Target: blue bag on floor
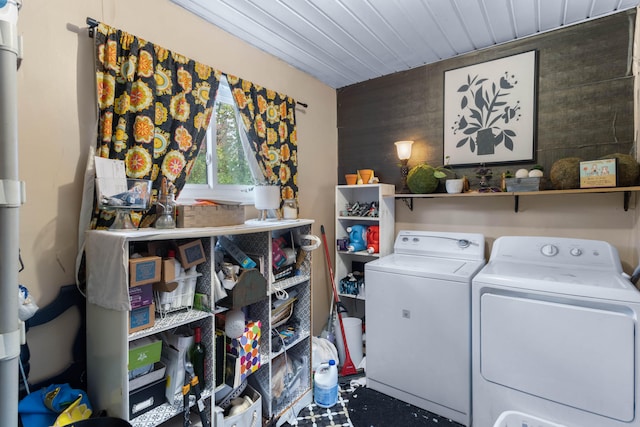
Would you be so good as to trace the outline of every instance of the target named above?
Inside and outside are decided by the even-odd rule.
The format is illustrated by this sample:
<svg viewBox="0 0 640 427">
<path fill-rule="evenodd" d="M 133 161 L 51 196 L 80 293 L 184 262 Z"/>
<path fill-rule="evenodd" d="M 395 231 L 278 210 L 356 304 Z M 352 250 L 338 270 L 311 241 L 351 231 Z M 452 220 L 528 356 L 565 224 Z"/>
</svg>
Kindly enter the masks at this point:
<svg viewBox="0 0 640 427">
<path fill-rule="evenodd" d="M 84 391 L 77 389 L 73 389 L 67 384 L 52 384 L 28 395 L 19 402 L 18 410 L 22 423 L 24 427 L 48 427 L 54 425 L 59 415 L 80 397 L 81 398 L 80 405 L 85 404 L 90 411 L 91 407 L 87 395 Z"/>
</svg>

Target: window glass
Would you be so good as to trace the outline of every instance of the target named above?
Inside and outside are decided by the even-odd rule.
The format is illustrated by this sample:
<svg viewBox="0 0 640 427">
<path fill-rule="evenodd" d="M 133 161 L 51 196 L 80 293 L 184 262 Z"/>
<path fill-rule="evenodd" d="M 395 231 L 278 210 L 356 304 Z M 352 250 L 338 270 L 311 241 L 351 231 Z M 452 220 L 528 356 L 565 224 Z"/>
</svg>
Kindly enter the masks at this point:
<svg viewBox="0 0 640 427">
<path fill-rule="evenodd" d="M 256 171 L 257 164 L 252 154 L 246 155 L 249 151 L 244 130 L 241 126 L 240 118 L 229 88 L 226 77 L 222 76 L 214 106 L 214 113 L 206 137 L 205 144 L 201 149 L 183 190 L 180 196 L 180 200 L 201 198 L 245 202 L 253 202 L 253 196 L 251 191 L 254 180 L 252 170 Z"/>
</svg>

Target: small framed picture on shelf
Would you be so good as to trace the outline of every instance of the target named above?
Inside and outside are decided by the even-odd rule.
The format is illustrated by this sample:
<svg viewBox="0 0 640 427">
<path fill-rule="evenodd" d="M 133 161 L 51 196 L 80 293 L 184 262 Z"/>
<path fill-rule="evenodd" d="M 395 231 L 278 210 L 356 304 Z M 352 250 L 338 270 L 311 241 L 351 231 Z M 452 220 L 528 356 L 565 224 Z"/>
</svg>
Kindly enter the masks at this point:
<svg viewBox="0 0 640 427">
<path fill-rule="evenodd" d="M 206 261 L 206 258 L 201 240 L 197 239 L 178 246 L 178 256 L 183 268 L 187 269 L 195 265 L 200 264 Z"/>
<path fill-rule="evenodd" d="M 603 160 L 584 161 L 580 163 L 580 188 L 585 188 L 616 187 L 617 183 L 617 178 L 616 159 L 601 159 Z"/>
</svg>

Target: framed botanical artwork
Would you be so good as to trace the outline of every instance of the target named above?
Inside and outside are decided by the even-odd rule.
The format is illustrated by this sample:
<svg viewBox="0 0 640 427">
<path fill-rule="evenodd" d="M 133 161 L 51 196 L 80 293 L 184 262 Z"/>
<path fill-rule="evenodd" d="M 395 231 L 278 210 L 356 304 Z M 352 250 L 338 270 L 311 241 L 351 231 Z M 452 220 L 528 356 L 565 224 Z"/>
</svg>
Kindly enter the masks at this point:
<svg viewBox="0 0 640 427">
<path fill-rule="evenodd" d="M 444 156 L 449 159 L 449 165 L 463 165 L 530 161 L 534 161 L 536 110 L 537 52 L 534 50 L 515 55 L 447 71 L 444 74 Z"/>
</svg>

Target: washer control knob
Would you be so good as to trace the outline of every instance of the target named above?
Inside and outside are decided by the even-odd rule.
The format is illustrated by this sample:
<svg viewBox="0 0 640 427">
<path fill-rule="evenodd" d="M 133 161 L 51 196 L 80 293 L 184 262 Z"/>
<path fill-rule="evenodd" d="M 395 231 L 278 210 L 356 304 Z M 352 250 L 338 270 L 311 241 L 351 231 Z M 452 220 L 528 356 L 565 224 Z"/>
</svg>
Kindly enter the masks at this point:
<svg viewBox="0 0 640 427">
<path fill-rule="evenodd" d="M 419 238 L 415 237 L 412 239 L 414 243 L 415 243 L 419 242 Z"/>
<path fill-rule="evenodd" d="M 552 257 L 558 254 L 558 249 L 555 245 L 549 244 L 544 244 L 541 249 L 541 253 L 545 256 L 550 257 Z"/>
<path fill-rule="evenodd" d="M 409 239 L 407 237 L 403 237 L 402 240 L 403 242 L 407 242 Z"/>
<path fill-rule="evenodd" d="M 575 257 L 582 255 L 582 250 L 579 248 L 575 247 L 570 249 L 570 254 L 573 256 L 577 256 Z"/>
</svg>

